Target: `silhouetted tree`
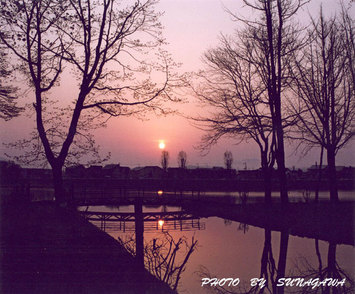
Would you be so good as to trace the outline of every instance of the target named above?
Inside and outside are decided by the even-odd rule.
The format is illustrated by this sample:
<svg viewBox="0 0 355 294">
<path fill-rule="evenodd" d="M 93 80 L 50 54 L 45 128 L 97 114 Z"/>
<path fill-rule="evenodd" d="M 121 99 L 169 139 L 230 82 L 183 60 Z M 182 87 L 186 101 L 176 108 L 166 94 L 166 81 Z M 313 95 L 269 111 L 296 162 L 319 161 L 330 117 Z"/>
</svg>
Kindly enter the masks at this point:
<svg viewBox="0 0 355 294">
<path fill-rule="evenodd" d="M 284 286 L 277 286 L 278 279 L 282 277 L 286 277 L 285 272 L 287 256 L 288 240 L 288 232 L 281 232 L 280 248 L 278 265 L 276 268 L 275 258 L 274 260 L 271 239 L 272 237 L 271 230 L 265 227 L 265 237 L 263 250 L 261 258 L 260 279 L 264 279 L 265 283 L 263 287 L 259 285 L 255 286 L 251 285 L 250 281 L 246 283 L 240 283 L 240 285 L 234 286 L 232 287 L 216 285 L 217 286 L 205 285 L 205 287 L 213 293 L 220 294 L 253 294 L 271 293 L 274 294 L 284 294 Z M 205 267 L 201 267 L 201 270 L 197 273 L 203 278 L 207 277 L 210 278 L 214 277 Z"/>
<path fill-rule="evenodd" d="M 37 132 L 46 158 L 52 169 L 56 200 L 62 203 L 64 195 L 62 176 L 62 169 L 76 136 L 80 131 L 80 124 L 85 123 L 81 118 L 89 113 L 95 122 L 96 117 L 104 115 L 108 117 L 125 115 L 142 114 L 146 109 L 164 113 L 162 102 L 173 99 L 171 95 L 171 86 L 175 86 L 179 83 L 171 71 L 172 62 L 167 55 L 159 50 L 164 41 L 161 36 L 161 25 L 159 21 L 159 14 L 154 11 L 155 0 L 138 1 L 131 4 L 113 0 L 94 1 L 52 0 L 35 1 L 29 0 L 2 1 L 0 11 L 0 39 L 12 53 L 10 57 L 17 62 L 17 69 L 27 77 L 29 86 L 33 91 L 35 99 L 33 105 L 35 111 Z M 57 109 L 52 107 L 53 97 L 48 93 L 57 87 L 63 74 L 73 74 L 77 84 L 77 93 L 71 101 L 64 93 Z M 65 132 L 57 133 L 54 126 L 46 124 L 50 119 L 47 111 L 55 111 Z M 150 78 L 153 72 L 160 72 L 159 83 Z M 155 53 L 155 58 L 145 58 L 146 52 Z M 4 38 L 5 33 L 9 34 L 9 38 Z M 144 60 L 154 60 L 153 64 Z"/>
<path fill-rule="evenodd" d="M 326 150 L 327 158 L 330 194 L 330 198 L 333 202 L 338 200 L 336 173 L 336 153 L 348 143 L 355 133 L 355 87 L 354 70 L 355 66 L 354 23 L 349 14 L 343 7 L 342 15 L 325 19 L 321 10 L 318 21 L 313 20 L 313 27 L 309 31 L 311 41 L 307 46 L 304 51 L 295 58 L 295 64 L 292 68 L 294 76 L 295 91 L 299 99 L 298 104 L 292 103 L 292 110 L 299 115 L 299 122 L 294 129 L 294 138 L 298 139 L 309 148 L 319 146 Z"/>
<path fill-rule="evenodd" d="M 233 160 L 233 154 L 229 151 L 225 151 L 224 154 L 224 162 L 226 169 L 230 170 L 232 168 Z"/>
<path fill-rule="evenodd" d="M 192 254 L 196 249 L 198 242 L 193 237 L 190 244 L 185 237 L 181 237 L 175 240 L 168 232 L 164 232 L 158 239 L 154 238 L 149 242 L 145 242 L 144 247 L 144 262 L 146 267 L 149 272 L 160 280 L 167 284 L 175 291 L 177 291 L 182 273 L 185 271 L 186 265 Z M 123 240 L 119 238 L 119 240 L 131 254 L 135 255 L 135 251 L 134 240 L 132 239 Z"/>
<path fill-rule="evenodd" d="M 319 247 L 318 240 L 315 240 L 316 248 L 316 253 L 318 260 L 318 267 L 316 267 L 309 262 L 306 258 L 302 258 L 301 261 L 294 271 L 297 277 L 304 277 L 305 279 L 316 278 L 323 280 L 327 278 L 337 279 L 340 283 L 344 278 L 346 281 L 345 285 L 341 285 L 334 287 L 325 286 L 313 288 L 309 287 L 294 291 L 294 293 L 300 294 L 303 293 L 319 294 L 326 293 L 353 293 L 354 288 L 355 284 L 353 277 L 348 273 L 337 263 L 336 258 L 336 248 L 337 244 L 333 242 L 329 242 L 328 250 L 327 255 L 327 262 L 323 262 L 321 254 Z"/>
<path fill-rule="evenodd" d="M 187 156 L 186 152 L 184 151 L 180 151 L 178 154 L 178 166 L 183 169 L 185 169 L 186 168 Z"/>
<path fill-rule="evenodd" d="M 243 31 L 233 40 L 224 36 L 221 40 L 221 45 L 217 48 L 207 51 L 204 56 L 204 61 L 207 67 L 206 69 L 198 74 L 200 85 L 194 88 L 195 94 L 201 103 L 213 109 L 209 114 L 203 117 L 194 118 L 198 125 L 203 128 L 206 132 L 202 139 L 200 149 L 207 149 L 214 144 L 223 136 L 240 139 L 240 141 L 251 139 L 256 142 L 259 147 L 261 156 L 261 166 L 264 174 L 265 192 L 265 198 L 266 202 L 271 202 L 271 172 L 275 161 L 274 150 L 276 141 L 272 126 L 272 119 L 268 105 L 268 98 L 265 87 L 254 63 L 250 62 L 247 56 L 253 51 L 251 49 L 253 40 L 241 38 Z"/>
<path fill-rule="evenodd" d="M 255 10 L 258 14 L 253 20 L 242 19 L 234 15 L 235 18 L 245 24 L 245 28 L 237 34 L 233 41 L 226 37 L 222 37 L 220 48 L 208 51 L 205 55 L 206 71 L 200 72 L 199 76 L 203 81 L 201 87 L 195 90 L 199 100 L 204 104 L 212 108 L 208 116 L 196 119 L 208 133 L 203 139 L 202 147 L 204 148 L 216 143 L 221 136 L 237 137 L 241 140 L 253 139 L 258 145 L 261 153 L 261 165 L 264 172 L 266 196 L 267 202 L 271 201 L 271 172 L 276 161 L 278 169 L 281 199 L 282 203 L 288 203 L 285 162 L 284 137 L 284 128 L 293 123 L 293 117 L 285 117 L 282 112 L 282 101 L 288 85 L 288 66 L 292 52 L 300 48 L 297 26 L 291 22 L 292 18 L 298 10 L 306 1 L 272 0 L 268 1 L 260 0 L 250 1 L 244 0 L 245 5 Z"/>
<path fill-rule="evenodd" d="M 168 151 L 163 150 L 161 156 L 161 164 L 164 171 L 167 171 L 169 160 L 169 155 Z"/>
<path fill-rule="evenodd" d="M 262 78 L 267 90 L 268 100 L 272 122 L 273 131 L 275 136 L 275 158 L 277 163 L 280 185 L 280 194 L 282 203 L 288 203 L 287 184 L 285 162 L 284 135 L 284 123 L 282 109 L 283 97 L 287 88 L 288 66 L 292 53 L 298 50 L 301 46 L 298 40 L 299 31 L 294 23 L 292 23 L 292 18 L 303 5 L 309 1 L 305 0 L 257 0 L 251 1 L 245 0 L 242 2 L 260 14 L 253 20 L 238 19 L 244 21 L 249 28 L 249 33 L 244 36 L 244 38 L 249 38 L 254 41 L 249 49 L 253 51 L 250 61 L 258 65 L 258 69 L 259 73 Z"/>
<path fill-rule="evenodd" d="M 76 133 L 65 160 L 64 166 L 72 166 L 81 163 L 87 165 L 99 165 L 108 160 L 111 154 L 109 153 L 102 156 L 99 145 L 97 145 L 93 134 L 94 129 L 102 128 L 106 126 L 105 117 L 98 117 L 96 113 L 86 112 L 81 114 L 80 120 L 78 124 Z M 48 167 L 48 162 L 44 148 L 37 130 L 33 130 L 27 137 L 18 141 L 6 143 L 5 146 L 13 151 L 18 150 L 19 154 L 7 155 L 22 166 L 31 166 Z M 71 117 L 71 108 L 62 109 L 61 115 L 58 115 L 59 108 L 53 103 L 52 107 L 56 107 L 53 111 L 49 111 L 43 115 L 43 124 L 49 127 L 46 131 L 51 143 L 53 149 L 58 151 L 67 133 L 67 125 L 62 123 Z"/>
<path fill-rule="evenodd" d="M 265 238 L 263 251 L 261 259 L 261 265 L 260 278 L 264 278 L 266 282 L 265 283 L 265 287 L 268 289 L 272 289 L 272 291 L 275 291 L 276 285 L 276 279 L 277 269 L 275 263 L 274 257 L 273 256 L 271 238 L 271 230 L 269 229 L 265 229 Z"/>
<path fill-rule="evenodd" d="M 279 256 L 277 268 L 277 272 L 276 281 L 277 281 L 281 278 L 287 277 L 286 276 L 286 271 L 287 253 L 288 249 L 289 233 L 287 229 L 285 229 L 281 231 L 280 238 L 280 243 Z M 276 287 L 276 289 L 275 293 L 278 294 L 283 294 L 284 292 L 284 286 L 278 286 L 280 287 Z"/>
<path fill-rule="evenodd" d="M 10 78 L 11 72 L 5 58 L 6 56 L 4 48 L 0 43 L 0 119 L 8 120 L 19 115 L 23 108 L 17 106 L 15 100 L 17 99 L 16 92 L 17 88 L 7 85 L 6 80 Z"/>
</svg>

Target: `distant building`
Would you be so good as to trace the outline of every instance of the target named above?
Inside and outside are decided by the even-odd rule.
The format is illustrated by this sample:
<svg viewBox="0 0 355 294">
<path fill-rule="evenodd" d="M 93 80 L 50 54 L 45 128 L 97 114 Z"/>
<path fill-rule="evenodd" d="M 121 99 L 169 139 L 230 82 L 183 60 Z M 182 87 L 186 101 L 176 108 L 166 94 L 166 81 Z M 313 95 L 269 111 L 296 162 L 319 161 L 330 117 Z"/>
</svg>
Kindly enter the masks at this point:
<svg viewBox="0 0 355 294">
<path fill-rule="evenodd" d="M 240 180 L 263 180 L 264 176 L 261 168 L 256 170 L 239 170 L 237 174 L 237 178 Z"/>
<path fill-rule="evenodd" d="M 104 177 L 103 168 L 102 166 L 96 165 L 92 165 L 86 169 L 86 178 L 102 178 Z"/>
<path fill-rule="evenodd" d="M 293 170 L 286 169 L 286 174 L 289 179 L 296 180 L 302 180 L 307 178 L 306 173 L 304 172 L 300 169 L 291 169 Z"/>
<path fill-rule="evenodd" d="M 106 178 L 119 179 L 128 179 L 130 176 L 130 168 L 128 167 L 123 167 L 119 165 L 121 164 L 109 164 L 104 167 L 102 171 L 104 175 Z"/>
<path fill-rule="evenodd" d="M 66 168 L 65 174 L 67 178 L 77 179 L 90 178 L 100 178 L 123 179 L 128 179 L 130 175 L 130 167 L 123 167 L 118 164 L 110 164 L 103 167 L 98 165 L 94 165 L 86 168 L 82 165 L 78 165 Z"/>
<path fill-rule="evenodd" d="M 12 162 L 6 161 L 0 161 L 0 183 L 3 184 L 15 184 L 22 176 L 21 167 L 18 165 Z"/>
<path fill-rule="evenodd" d="M 168 168 L 168 177 L 171 179 L 184 179 L 189 177 L 189 170 L 185 168 L 178 168 L 174 167 L 176 168 Z"/>
<path fill-rule="evenodd" d="M 355 168 L 350 166 L 348 167 L 343 167 L 342 169 L 338 170 L 337 169 L 337 174 L 339 178 L 344 179 L 355 180 Z"/>
<path fill-rule="evenodd" d="M 350 166 L 349 167 L 343 166 L 336 166 L 336 170 L 337 176 L 340 179 L 346 179 L 353 180 L 355 177 L 355 168 Z M 306 174 L 307 174 L 307 178 L 310 179 L 318 178 L 319 174 L 319 166 L 315 165 L 312 165 L 309 169 L 308 167 Z M 328 166 L 326 165 L 322 165 L 322 177 L 326 177 L 328 174 Z"/>
<path fill-rule="evenodd" d="M 22 168 L 21 173 L 22 177 L 28 180 L 39 180 L 44 181 L 48 180 L 51 181 L 52 179 L 52 171 L 51 169 L 33 168 Z"/>
<path fill-rule="evenodd" d="M 76 166 L 67 167 L 65 171 L 65 173 L 66 177 L 73 178 L 84 178 L 86 174 L 86 170 L 84 166 L 82 165 L 74 165 Z"/>
<path fill-rule="evenodd" d="M 147 166 L 145 167 L 137 167 L 131 170 L 131 177 L 134 179 L 161 179 L 164 175 L 165 174 L 163 170 L 163 169 L 158 166 Z"/>
<path fill-rule="evenodd" d="M 189 170 L 189 174 L 191 178 L 202 179 L 223 179 L 230 178 L 236 175 L 236 170 L 232 169 L 226 169 L 222 167 L 214 167 L 210 168 L 199 168 L 191 169 Z"/>
</svg>

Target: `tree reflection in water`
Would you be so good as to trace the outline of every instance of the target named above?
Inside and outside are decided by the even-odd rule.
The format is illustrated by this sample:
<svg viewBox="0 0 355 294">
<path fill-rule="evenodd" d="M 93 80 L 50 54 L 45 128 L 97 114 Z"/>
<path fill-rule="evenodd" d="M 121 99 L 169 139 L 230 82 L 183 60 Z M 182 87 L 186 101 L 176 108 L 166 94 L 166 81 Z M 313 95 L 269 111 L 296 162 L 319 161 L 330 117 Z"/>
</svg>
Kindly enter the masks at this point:
<svg viewBox="0 0 355 294">
<path fill-rule="evenodd" d="M 319 241 L 315 240 L 316 253 L 319 267 L 315 268 L 306 258 L 298 258 L 299 263 L 294 265 L 289 271 L 290 274 L 287 277 L 294 278 L 302 278 L 306 281 L 317 278 L 321 281 L 327 278 L 337 279 L 340 281 L 345 278 L 346 282 L 344 286 L 333 287 L 321 286 L 313 288 L 308 286 L 300 287 L 289 287 L 285 292 L 285 288 L 276 286 L 279 278 L 286 277 L 286 261 L 287 257 L 288 239 L 289 235 L 287 231 L 281 232 L 279 258 L 277 267 L 273 256 L 271 238 L 271 229 L 265 229 L 265 240 L 261 260 L 261 265 L 260 278 L 265 279 L 264 287 L 257 286 L 251 287 L 249 281 L 232 288 L 224 286 L 224 287 L 218 285 L 212 286 L 209 284 L 203 286 L 212 293 L 221 294 L 247 294 L 256 293 L 260 294 L 264 293 L 277 294 L 287 293 L 302 294 L 310 293 L 311 294 L 339 294 L 354 293 L 355 287 L 354 280 L 340 267 L 336 261 L 336 243 L 330 242 L 328 247 L 327 266 L 323 266 L 322 258 L 319 247 Z M 198 273 L 201 278 L 207 278 L 211 279 L 216 277 L 208 271 L 206 267 L 202 267 Z"/>
<path fill-rule="evenodd" d="M 237 286 L 232 289 L 227 287 L 222 287 L 218 285 L 212 287 L 208 285 L 207 287 L 211 292 L 219 294 L 237 294 L 242 293 L 246 294 L 251 293 L 283 293 L 283 288 L 276 288 L 276 277 L 278 272 L 276 266 L 272 251 L 271 236 L 271 229 L 265 229 L 265 238 L 263 250 L 261 259 L 261 263 L 260 278 L 265 279 L 265 287 L 261 288 L 258 286 L 250 287 L 250 283 L 245 283 Z M 286 237 L 281 237 L 280 251 L 287 252 L 287 247 L 288 243 L 284 241 L 288 241 L 288 233 L 283 232 L 282 234 L 286 235 Z M 207 268 L 202 267 L 198 274 L 202 278 L 214 278 L 214 276 L 209 272 Z M 280 258 L 279 263 L 284 267 L 286 263 L 286 260 L 281 260 Z M 286 258 L 286 256 L 282 254 L 279 255 L 283 257 L 281 258 Z"/>
<path fill-rule="evenodd" d="M 191 243 L 184 237 L 180 237 L 177 241 L 167 232 L 163 232 L 159 238 L 155 238 L 144 244 L 144 262 L 146 269 L 160 280 L 168 284 L 176 292 L 181 278 L 181 274 L 185 271 L 186 265 L 192 253 L 196 250 L 198 242 L 192 237 Z M 132 235 L 124 240 L 120 238 L 118 240 L 131 254 L 135 255 L 135 240 Z"/>
<path fill-rule="evenodd" d="M 347 274 L 345 270 L 340 267 L 336 260 L 336 248 L 337 244 L 333 242 L 330 242 L 328 248 L 327 265 L 323 267 L 323 263 L 319 247 L 319 240 L 315 240 L 315 245 L 316 253 L 318 260 L 318 268 L 316 268 L 305 258 L 300 258 L 298 264 L 296 264 L 294 272 L 298 277 L 304 278 L 307 280 L 311 278 L 318 278 L 321 280 L 328 278 L 337 279 L 340 281 L 345 278 L 346 282 L 344 286 L 332 287 L 318 287 L 313 289 L 307 288 L 301 288 L 292 292 L 299 294 L 303 293 L 320 294 L 338 294 L 354 293 L 355 289 L 355 283 L 351 276 Z"/>
<path fill-rule="evenodd" d="M 243 231 L 244 235 L 245 234 L 247 233 L 249 229 L 249 225 L 245 223 L 241 223 L 240 221 L 238 228 L 239 231 Z"/>
<path fill-rule="evenodd" d="M 271 238 L 271 230 L 267 229 L 265 229 L 265 238 L 263 251 L 261 261 L 261 272 L 260 277 L 265 279 L 265 285 L 266 289 L 270 289 L 270 285 L 273 290 L 275 290 L 275 284 L 276 272 L 276 267 L 275 262 L 272 251 Z"/>
</svg>

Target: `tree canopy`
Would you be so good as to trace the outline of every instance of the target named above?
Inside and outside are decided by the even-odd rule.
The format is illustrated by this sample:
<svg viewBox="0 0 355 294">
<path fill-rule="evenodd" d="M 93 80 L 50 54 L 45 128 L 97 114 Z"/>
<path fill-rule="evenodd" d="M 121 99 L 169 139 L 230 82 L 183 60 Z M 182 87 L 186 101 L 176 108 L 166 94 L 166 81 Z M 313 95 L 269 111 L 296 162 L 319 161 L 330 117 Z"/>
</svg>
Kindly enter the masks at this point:
<svg viewBox="0 0 355 294">
<path fill-rule="evenodd" d="M 81 143 L 75 140 L 79 138 L 89 146 L 93 144 L 92 139 L 85 130 L 90 129 L 90 124 L 100 127 L 98 118 L 128 115 L 144 115 L 144 111 L 166 112 L 164 101 L 178 101 L 173 95 L 173 89 L 181 85 L 181 81 L 174 73 L 173 69 L 175 65 L 166 52 L 161 50 L 164 40 L 161 33 L 162 27 L 159 20 L 160 14 L 155 11 L 156 0 L 137 1 L 131 4 L 125 2 L 112 0 L 91 1 L 73 0 L 13 0 L 1 2 L 0 15 L 1 40 L 10 51 L 12 57 L 16 62 L 16 69 L 27 77 L 29 87 L 34 93 L 33 107 L 35 112 L 37 133 L 37 148 L 31 148 L 42 153 L 53 169 L 54 179 L 60 179 L 62 170 L 72 146 Z M 64 87 L 58 97 L 53 97 L 52 91 L 60 86 L 64 74 L 71 74 L 77 85 L 76 94 L 68 98 Z M 59 128 L 52 124 L 54 116 L 60 121 Z M 58 101 L 57 107 L 53 107 L 53 101 Z M 10 37 L 4 38 L 5 32 Z"/>
<path fill-rule="evenodd" d="M 6 62 L 6 57 L 5 48 L 0 45 L 0 119 L 8 120 L 14 117 L 18 116 L 23 109 L 22 107 L 18 107 L 16 103 L 17 95 L 17 91 L 16 87 L 9 85 L 9 80 L 12 72 L 7 63 Z"/>
</svg>

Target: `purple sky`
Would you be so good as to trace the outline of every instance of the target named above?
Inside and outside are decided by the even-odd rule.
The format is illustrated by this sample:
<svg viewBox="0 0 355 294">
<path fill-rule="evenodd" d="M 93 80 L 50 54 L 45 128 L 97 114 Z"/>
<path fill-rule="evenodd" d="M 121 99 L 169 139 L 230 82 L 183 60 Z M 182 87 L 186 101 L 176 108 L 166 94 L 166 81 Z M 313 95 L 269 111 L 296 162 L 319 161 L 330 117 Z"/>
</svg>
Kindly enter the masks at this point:
<svg viewBox="0 0 355 294">
<path fill-rule="evenodd" d="M 177 155 L 180 150 L 186 151 L 187 155 L 188 165 L 211 166 L 223 166 L 223 153 L 227 150 L 232 151 L 234 158 L 233 167 L 239 169 L 244 168 L 245 164 L 250 168 L 256 168 L 260 166 L 258 149 L 252 141 L 236 145 L 236 141 L 230 140 L 223 140 L 213 147 L 208 155 L 202 157 L 194 147 L 198 145 L 202 132 L 192 126 L 185 118 L 177 116 L 158 117 L 150 116 L 149 120 L 141 121 L 134 118 L 116 118 L 109 121 L 107 128 L 96 131 L 96 139 L 103 152 L 112 152 L 110 163 L 119 163 L 130 166 L 147 165 L 160 165 L 160 157 L 161 151 L 158 146 L 160 140 L 164 140 L 170 156 L 170 166 L 177 166 Z M 225 7 L 244 16 L 249 12 L 242 8 L 242 0 L 161 0 L 156 10 L 166 11 L 161 20 L 165 28 L 163 32 L 169 44 L 166 49 L 173 55 L 175 60 L 182 63 L 181 71 L 193 71 L 202 68 L 201 57 L 205 50 L 218 45 L 218 35 L 222 32 L 230 35 L 239 24 L 232 21 L 229 15 L 224 11 Z M 29 133 L 33 124 L 34 118 L 19 117 L 7 122 L 0 121 L 0 136 L 3 142 L 19 139 Z M 288 167 L 308 167 L 318 160 L 319 149 L 304 156 L 299 152 L 294 152 L 294 147 L 291 143 L 287 148 L 286 162 Z M 326 1 L 315 0 L 304 8 L 300 17 L 301 22 L 307 21 L 308 14 L 317 15 L 321 1 L 326 13 L 331 13 L 338 8 L 337 1 Z M 355 165 L 354 150 L 353 142 L 338 154 L 337 165 Z M 178 107 L 180 111 L 189 114 L 200 110 L 191 97 L 185 97 L 189 102 Z M 0 157 L 5 158 L 4 154 L 13 152 L 0 145 Z M 66 93 L 65 78 L 58 93 Z M 22 106 L 25 101 L 21 100 Z"/>
</svg>

